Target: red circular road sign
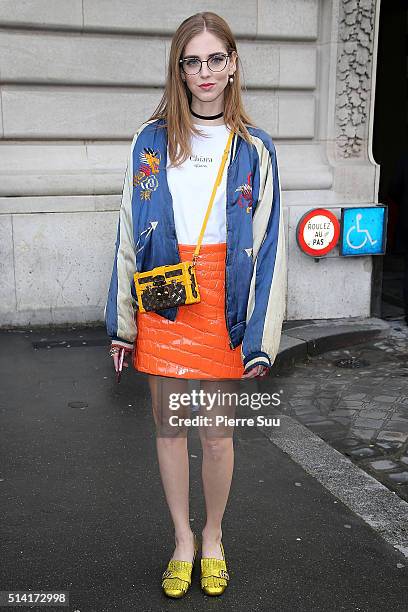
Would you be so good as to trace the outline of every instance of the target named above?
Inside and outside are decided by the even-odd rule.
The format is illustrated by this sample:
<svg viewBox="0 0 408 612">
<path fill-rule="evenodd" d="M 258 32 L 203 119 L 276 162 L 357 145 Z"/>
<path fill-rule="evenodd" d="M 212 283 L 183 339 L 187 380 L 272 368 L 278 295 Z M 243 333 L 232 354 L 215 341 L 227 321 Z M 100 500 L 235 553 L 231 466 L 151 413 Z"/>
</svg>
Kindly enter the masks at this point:
<svg viewBox="0 0 408 612">
<path fill-rule="evenodd" d="M 296 233 L 297 241 L 300 248 L 307 254 L 316 257 L 325 255 L 331 251 L 336 245 L 338 241 L 340 233 L 340 224 L 336 216 L 332 211 L 322 208 L 317 208 L 309 211 L 299 220 Z"/>
</svg>

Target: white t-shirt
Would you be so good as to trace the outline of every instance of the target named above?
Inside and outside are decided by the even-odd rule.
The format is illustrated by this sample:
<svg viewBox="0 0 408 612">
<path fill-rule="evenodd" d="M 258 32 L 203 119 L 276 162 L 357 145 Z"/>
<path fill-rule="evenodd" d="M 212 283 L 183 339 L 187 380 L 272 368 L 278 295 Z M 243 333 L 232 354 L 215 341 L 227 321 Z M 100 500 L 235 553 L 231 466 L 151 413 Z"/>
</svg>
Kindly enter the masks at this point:
<svg viewBox="0 0 408 612">
<path fill-rule="evenodd" d="M 185 162 L 176 168 L 170 166 L 170 160 L 167 154 L 167 180 L 172 197 L 177 238 L 179 244 L 197 244 L 204 218 L 229 134 L 228 128 L 224 124 L 215 126 L 199 125 L 199 129 L 209 135 L 205 137 L 192 135 L 192 156 L 188 157 Z M 229 161 L 229 156 L 225 165 L 221 183 L 218 187 L 203 238 L 202 243 L 217 243 L 226 242 L 226 187 L 227 169 Z"/>
</svg>

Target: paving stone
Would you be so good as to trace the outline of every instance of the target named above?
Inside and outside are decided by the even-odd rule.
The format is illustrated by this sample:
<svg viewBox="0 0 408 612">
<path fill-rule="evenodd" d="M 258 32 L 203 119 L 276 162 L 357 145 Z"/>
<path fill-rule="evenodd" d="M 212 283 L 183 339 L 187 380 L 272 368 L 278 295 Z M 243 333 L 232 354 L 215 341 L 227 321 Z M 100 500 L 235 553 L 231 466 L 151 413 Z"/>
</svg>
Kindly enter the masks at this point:
<svg viewBox="0 0 408 612">
<path fill-rule="evenodd" d="M 316 417 L 321 418 L 321 415 L 314 410 L 313 411 L 305 412 L 300 412 L 296 410 L 294 410 L 293 415 L 294 413 L 294 416 L 300 419 L 306 419 L 309 417 L 314 418 L 312 417 L 318 416 Z"/>
<path fill-rule="evenodd" d="M 321 431 L 319 430 L 315 432 L 320 437 L 326 442 L 332 446 L 336 448 L 336 445 L 340 443 L 344 436 L 344 432 L 343 434 L 339 429 L 333 430 L 335 429 L 328 431 Z"/>
<path fill-rule="evenodd" d="M 396 403 L 399 405 L 406 405 L 408 409 L 408 397 L 404 396 L 399 396 Z"/>
<path fill-rule="evenodd" d="M 380 419 L 386 418 L 387 412 L 385 411 L 381 411 L 375 410 L 365 409 L 365 413 L 368 418 L 372 419 L 376 419 L 376 418 Z"/>
<path fill-rule="evenodd" d="M 399 465 L 392 461 L 388 460 L 379 460 L 375 461 L 369 462 L 369 466 L 370 465 L 377 471 L 389 470 L 399 467 L 397 466 Z"/>
<path fill-rule="evenodd" d="M 357 393 L 355 394 L 344 396 L 344 399 L 349 400 L 357 400 L 364 399 L 366 395 L 365 393 Z"/>
<path fill-rule="evenodd" d="M 391 474 L 387 474 L 387 478 L 393 481 L 394 482 L 406 484 L 408 483 L 408 471 L 404 471 L 404 472 L 393 473 Z"/>
<path fill-rule="evenodd" d="M 354 457 L 360 457 L 360 458 L 373 456 L 376 454 L 374 449 L 366 447 L 362 447 L 364 448 L 356 448 L 349 451 L 348 450 L 348 454 Z"/>
<path fill-rule="evenodd" d="M 314 428 L 318 427 L 327 428 L 329 429 L 335 427 L 335 428 L 339 426 L 334 422 L 332 421 L 323 420 L 325 421 L 315 422 L 311 423 L 311 424 Z"/>
<path fill-rule="evenodd" d="M 305 421 L 318 421 L 325 420 L 326 417 L 321 415 L 317 410 L 313 410 L 309 412 L 297 412 L 296 410 L 296 416 Z"/>
<path fill-rule="evenodd" d="M 328 421 L 322 418 L 318 420 L 310 420 L 309 418 L 305 419 L 305 423 L 314 427 L 337 427 L 336 423 L 333 423 L 333 421 Z"/>
<path fill-rule="evenodd" d="M 341 416 L 347 416 L 351 417 L 355 415 L 356 414 L 356 410 L 342 409 L 337 409 L 339 410 L 331 411 L 330 410 L 330 415 L 334 417 Z"/>
<path fill-rule="evenodd" d="M 337 416 L 332 416 L 333 420 L 337 423 L 341 424 L 341 425 L 350 427 L 351 425 L 351 420 L 349 417 L 345 417 L 339 416 L 335 415 Z"/>
<path fill-rule="evenodd" d="M 399 432 L 406 433 L 408 432 L 408 422 L 404 421 L 398 421 L 394 420 L 396 421 L 390 421 L 384 426 L 384 430 L 388 430 L 389 429 L 395 431 L 393 430 L 398 430 Z"/>
<path fill-rule="evenodd" d="M 316 408 L 312 405 L 308 405 L 310 406 L 302 406 L 304 407 L 297 406 L 293 406 L 293 408 L 297 414 L 310 413 L 317 413 L 317 412 Z"/>
<path fill-rule="evenodd" d="M 363 440 L 371 440 L 375 435 L 375 430 L 370 429 L 366 429 L 356 428 L 352 425 L 351 430 L 351 431 L 354 436 L 359 438 Z"/>
<path fill-rule="evenodd" d="M 399 441 L 404 442 L 408 439 L 408 434 L 396 431 L 389 431 L 383 430 L 378 434 L 377 438 L 382 440 Z"/>
<path fill-rule="evenodd" d="M 393 452 L 398 451 L 402 444 L 399 442 L 388 442 L 375 440 L 376 446 L 380 447 L 384 450 L 388 450 Z"/>
<path fill-rule="evenodd" d="M 303 381 L 300 381 L 301 385 L 301 391 L 300 389 L 298 393 L 299 397 L 300 395 L 304 396 L 309 392 L 311 394 L 315 392 L 315 383 L 306 383 L 305 380 L 301 380 Z"/>
<path fill-rule="evenodd" d="M 392 403 L 396 401 L 397 397 L 393 396 L 383 395 L 373 397 L 374 401 L 388 403 Z"/>
<path fill-rule="evenodd" d="M 374 419 L 362 417 L 358 417 L 354 422 L 353 425 L 355 425 L 361 427 L 368 427 L 377 429 L 384 426 L 384 419 Z"/>
<path fill-rule="evenodd" d="M 360 445 L 360 441 L 356 439 L 352 438 L 344 438 L 342 442 L 342 443 L 344 447 L 349 447 L 351 448 Z"/>
<path fill-rule="evenodd" d="M 358 348 L 343 349 L 311 357 L 302 364 L 295 364 L 280 384 L 286 383 L 290 396 L 288 403 L 299 421 L 341 452 L 362 465 L 368 460 L 371 474 L 376 474 L 382 483 L 387 479 L 387 486 L 408 502 L 408 482 L 401 484 L 395 478 L 389 479 L 389 475 L 406 473 L 408 469 L 408 451 L 400 458 L 402 446 L 408 443 L 408 381 L 405 377 L 408 372 L 408 327 L 397 333 L 395 324 L 388 339 L 380 342 L 369 341 Z M 370 367 L 348 370 L 334 366 L 337 360 L 352 356 L 370 362 Z"/>
<path fill-rule="evenodd" d="M 316 397 L 319 399 L 324 399 L 330 401 L 336 399 L 338 395 L 338 393 L 336 390 L 330 393 L 328 393 L 327 389 L 322 390 L 324 391 L 320 390 L 318 391 Z M 322 381 L 324 382 L 320 384 L 326 384 L 326 381 Z"/>
<path fill-rule="evenodd" d="M 400 497 L 406 501 L 408 501 L 408 485 L 402 485 L 398 487 L 398 494 Z"/>
<path fill-rule="evenodd" d="M 407 411 L 403 413 L 399 411 L 396 412 L 391 418 L 391 420 L 397 420 L 408 421 L 408 408 Z"/>
<path fill-rule="evenodd" d="M 365 403 L 365 410 L 374 410 L 372 411 L 378 410 L 379 412 L 386 413 L 390 413 L 390 411 L 393 415 L 393 409 L 390 404 L 388 404 L 376 402 L 369 400 L 369 401 Z"/>
<path fill-rule="evenodd" d="M 340 407 L 338 402 L 336 400 L 332 399 L 319 398 L 315 398 L 314 402 L 316 406 L 317 405 L 325 407 L 331 407 L 335 408 L 338 406 Z"/>
</svg>

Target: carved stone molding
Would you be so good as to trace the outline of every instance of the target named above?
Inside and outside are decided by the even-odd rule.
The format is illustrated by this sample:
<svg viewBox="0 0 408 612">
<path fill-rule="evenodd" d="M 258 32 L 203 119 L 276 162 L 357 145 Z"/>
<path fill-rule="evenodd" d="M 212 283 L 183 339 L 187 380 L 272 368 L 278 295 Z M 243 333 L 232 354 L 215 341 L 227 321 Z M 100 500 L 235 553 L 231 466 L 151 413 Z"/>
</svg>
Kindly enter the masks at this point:
<svg viewBox="0 0 408 612">
<path fill-rule="evenodd" d="M 342 0 L 340 4 L 339 19 L 339 37 L 337 61 L 336 100 L 336 151 L 338 156 L 344 158 L 364 156 L 362 146 L 368 134 L 368 116 L 370 100 L 372 59 L 374 38 L 374 29 L 376 0 Z"/>
</svg>

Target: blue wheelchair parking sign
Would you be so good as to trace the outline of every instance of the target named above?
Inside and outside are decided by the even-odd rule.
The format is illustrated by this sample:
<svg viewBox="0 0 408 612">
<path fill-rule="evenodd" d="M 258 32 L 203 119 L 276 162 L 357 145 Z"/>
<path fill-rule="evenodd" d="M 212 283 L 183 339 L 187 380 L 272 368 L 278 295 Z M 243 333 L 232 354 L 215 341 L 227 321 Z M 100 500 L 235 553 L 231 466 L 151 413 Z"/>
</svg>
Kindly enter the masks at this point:
<svg viewBox="0 0 408 612">
<path fill-rule="evenodd" d="M 387 207 L 382 205 L 376 206 L 359 207 L 341 208 L 341 231 L 339 248 L 341 256 L 371 255 L 384 254 L 386 245 Z"/>
</svg>

